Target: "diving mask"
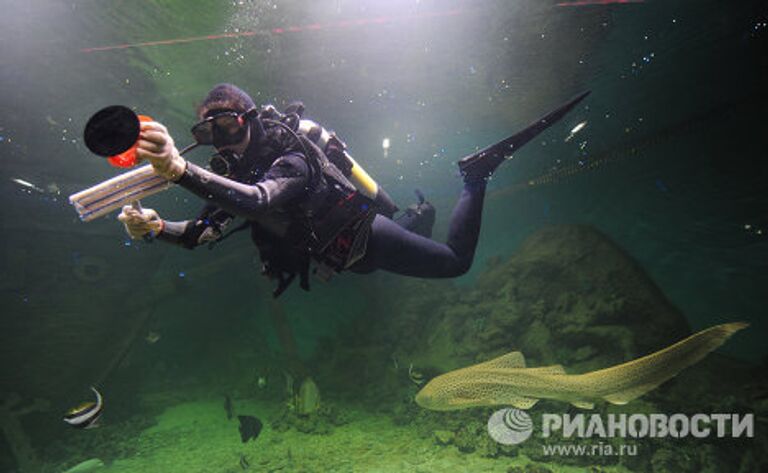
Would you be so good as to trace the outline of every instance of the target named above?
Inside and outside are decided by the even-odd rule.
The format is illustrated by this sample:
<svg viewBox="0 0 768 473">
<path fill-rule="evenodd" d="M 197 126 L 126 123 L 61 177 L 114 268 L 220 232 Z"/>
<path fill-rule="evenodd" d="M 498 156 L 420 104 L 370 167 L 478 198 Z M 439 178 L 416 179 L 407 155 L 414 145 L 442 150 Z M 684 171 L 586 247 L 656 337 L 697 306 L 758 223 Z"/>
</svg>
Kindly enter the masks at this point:
<svg viewBox="0 0 768 473">
<path fill-rule="evenodd" d="M 245 138 L 248 128 L 249 119 L 254 116 L 258 116 L 258 112 L 254 107 L 245 112 L 241 113 L 229 110 L 220 111 L 207 117 L 203 120 L 196 124 L 191 129 L 192 135 L 197 143 L 203 145 L 212 145 L 218 147 L 233 145 L 239 143 Z"/>
</svg>

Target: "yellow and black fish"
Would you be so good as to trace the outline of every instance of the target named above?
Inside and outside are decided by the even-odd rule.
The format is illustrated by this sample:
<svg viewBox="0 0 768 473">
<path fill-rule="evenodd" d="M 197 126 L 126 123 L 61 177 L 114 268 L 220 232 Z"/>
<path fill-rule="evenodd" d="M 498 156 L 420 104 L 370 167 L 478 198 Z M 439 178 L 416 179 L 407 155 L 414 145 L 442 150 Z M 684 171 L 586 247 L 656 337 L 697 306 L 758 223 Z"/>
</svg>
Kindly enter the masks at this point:
<svg viewBox="0 0 768 473">
<path fill-rule="evenodd" d="M 96 402 L 87 402 L 80 405 L 69 410 L 63 419 L 65 422 L 74 427 L 85 429 L 93 428 L 98 426 L 97 422 L 102 414 L 103 408 L 103 399 L 100 393 L 93 387 L 90 388 L 96 395 Z"/>
</svg>

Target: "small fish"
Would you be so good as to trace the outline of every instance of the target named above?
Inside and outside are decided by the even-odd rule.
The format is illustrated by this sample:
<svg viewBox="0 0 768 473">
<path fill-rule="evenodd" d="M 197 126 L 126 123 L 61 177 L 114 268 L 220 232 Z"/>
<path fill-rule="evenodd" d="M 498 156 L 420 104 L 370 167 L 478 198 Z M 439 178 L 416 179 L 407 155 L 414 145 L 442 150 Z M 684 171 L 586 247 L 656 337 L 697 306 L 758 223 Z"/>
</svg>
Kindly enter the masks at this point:
<svg viewBox="0 0 768 473">
<path fill-rule="evenodd" d="M 42 193 L 45 191 L 32 183 L 18 178 L 13 178 L 11 181 L 20 185 L 36 191 Z"/>
<path fill-rule="evenodd" d="M 413 368 L 412 362 L 409 366 L 408 375 L 411 381 L 418 386 L 424 383 L 424 377 L 422 373 L 418 371 Z"/>
<path fill-rule="evenodd" d="M 150 331 L 145 338 L 145 341 L 149 343 L 149 344 L 153 344 L 160 340 L 161 336 L 160 334 L 156 332 Z"/>
<path fill-rule="evenodd" d="M 579 123 L 570 131 L 570 132 L 568 136 L 566 137 L 564 141 L 567 142 L 571 140 L 575 135 L 586 127 L 587 123 L 587 121 L 583 121 Z"/>
<path fill-rule="evenodd" d="M 262 422 L 257 418 L 253 416 L 247 416 L 239 415 L 238 419 L 240 423 L 239 430 L 242 442 L 245 443 L 252 438 L 255 439 L 259 436 L 263 426 Z"/>
<path fill-rule="evenodd" d="M 259 389 L 263 389 L 266 388 L 267 384 L 267 380 L 265 376 L 259 376 L 257 379 L 257 385 Z"/>
<path fill-rule="evenodd" d="M 103 411 L 103 399 L 101 394 L 97 391 L 95 387 L 90 387 L 96 397 L 96 402 L 87 402 L 80 405 L 69 410 L 63 419 L 67 423 L 71 426 L 84 429 L 88 429 L 98 427 L 97 423 Z"/>
</svg>

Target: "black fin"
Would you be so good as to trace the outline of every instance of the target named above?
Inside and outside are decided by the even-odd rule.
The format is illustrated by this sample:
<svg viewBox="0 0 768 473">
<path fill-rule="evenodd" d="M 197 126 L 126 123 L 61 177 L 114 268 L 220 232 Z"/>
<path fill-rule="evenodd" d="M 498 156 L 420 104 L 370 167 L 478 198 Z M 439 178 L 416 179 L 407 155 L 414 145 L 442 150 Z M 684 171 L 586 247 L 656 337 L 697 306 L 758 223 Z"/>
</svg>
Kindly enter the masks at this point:
<svg viewBox="0 0 768 473">
<path fill-rule="evenodd" d="M 238 419 L 240 423 L 239 430 L 242 442 L 244 443 L 251 439 L 256 439 L 259 435 L 263 427 L 262 423 L 258 418 L 251 416 L 238 415 Z"/>
<path fill-rule="evenodd" d="M 460 170 L 466 181 L 478 181 L 488 178 L 504 160 L 508 156 L 519 149 L 538 135 L 562 118 L 587 96 L 592 92 L 588 91 L 579 95 L 533 123 L 521 131 L 499 142 L 489 146 L 461 159 L 458 163 Z"/>
</svg>

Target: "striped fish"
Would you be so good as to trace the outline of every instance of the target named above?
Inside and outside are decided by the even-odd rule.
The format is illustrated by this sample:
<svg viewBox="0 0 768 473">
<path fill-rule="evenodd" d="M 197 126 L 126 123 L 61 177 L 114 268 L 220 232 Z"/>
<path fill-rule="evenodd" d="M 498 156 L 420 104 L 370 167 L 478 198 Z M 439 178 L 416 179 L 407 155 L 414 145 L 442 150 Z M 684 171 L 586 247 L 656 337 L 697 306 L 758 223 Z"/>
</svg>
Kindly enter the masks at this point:
<svg viewBox="0 0 768 473">
<path fill-rule="evenodd" d="M 69 410 L 62 420 L 74 427 L 85 429 L 93 428 L 98 426 L 97 422 L 102 414 L 103 408 L 103 399 L 101 395 L 94 387 L 90 387 L 96 397 L 96 402 L 87 402 L 80 405 Z"/>
</svg>

